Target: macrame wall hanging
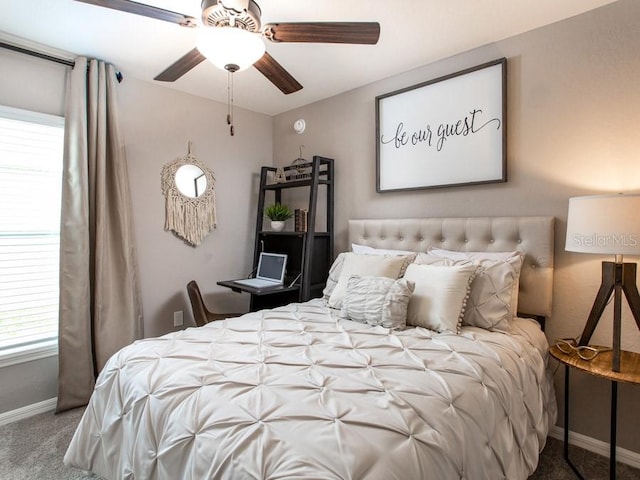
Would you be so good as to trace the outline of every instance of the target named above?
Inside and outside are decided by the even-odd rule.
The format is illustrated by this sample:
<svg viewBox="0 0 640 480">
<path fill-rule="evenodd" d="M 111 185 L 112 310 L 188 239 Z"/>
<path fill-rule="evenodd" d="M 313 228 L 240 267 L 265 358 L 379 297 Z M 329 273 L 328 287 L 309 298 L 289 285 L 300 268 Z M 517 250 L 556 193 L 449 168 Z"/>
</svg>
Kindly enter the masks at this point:
<svg viewBox="0 0 640 480">
<path fill-rule="evenodd" d="M 214 187 L 215 181 L 213 172 L 197 159 L 191 152 L 191 142 L 188 142 L 188 155 L 176 159 L 163 167 L 161 174 L 162 193 L 165 197 L 165 231 L 171 231 L 191 245 L 197 246 L 216 225 L 216 204 Z"/>
</svg>

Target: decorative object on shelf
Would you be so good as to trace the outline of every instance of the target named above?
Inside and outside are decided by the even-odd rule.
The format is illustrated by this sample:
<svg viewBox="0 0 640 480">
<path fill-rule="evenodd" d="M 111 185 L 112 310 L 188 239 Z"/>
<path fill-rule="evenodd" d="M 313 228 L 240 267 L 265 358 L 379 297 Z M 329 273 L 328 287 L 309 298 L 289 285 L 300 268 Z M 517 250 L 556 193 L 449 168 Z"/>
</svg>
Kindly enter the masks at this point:
<svg viewBox="0 0 640 480">
<path fill-rule="evenodd" d="M 294 131 L 298 134 L 302 134 L 305 131 L 306 127 L 306 123 L 304 119 L 299 119 L 294 122 L 293 127 Z"/>
<path fill-rule="evenodd" d="M 640 194 L 610 194 L 602 195 L 575 197 L 569 199 L 565 250 L 574 252 L 615 255 L 615 261 L 602 261 L 602 282 L 578 344 L 579 347 L 587 346 L 605 308 L 613 294 L 614 302 L 612 371 L 620 372 L 621 338 L 621 317 L 622 293 L 624 292 L 637 325 L 640 329 L 640 297 L 636 283 L 636 263 L 623 263 L 623 255 L 640 255 L 640 227 L 637 220 L 640 209 Z"/>
<path fill-rule="evenodd" d="M 277 167 L 274 176 L 274 183 L 278 184 L 279 183 L 285 183 L 287 180 L 283 167 Z"/>
<path fill-rule="evenodd" d="M 278 203 L 276 203 L 269 206 L 264 209 L 264 213 L 271 221 L 271 229 L 275 231 L 279 232 L 283 230 L 285 225 L 285 221 L 292 217 L 293 214 L 289 208 L 285 205 Z"/>
<path fill-rule="evenodd" d="M 280 232 L 283 230 L 285 226 L 285 222 L 283 221 L 274 221 L 272 220 L 270 224 L 272 230 L 276 232 Z"/>
<path fill-rule="evenodd" d="M 188 142 L 188 155 L 176 159 L 162 167 L 161 182 L 162 192 L 165 197 L 165 231 L 172 231 L 178 236 L 193 246 L 197 246 L 216 225 L 216 204 L 214 187 L 215 179 L 213 172 L 197 159 L 191 152 L 191 141 Z"/>
<path fill-rule="evenodd" d="M 308 228 L 307 223 L 308 209 L 294 209 L 294 230 L 297 232 L 306 232 Z"/>
<path fill-rule="evenodd" d="M 302 151 L 305 145 L 300 145 L 299 150 L 299 157 L 294 160 L 291 165 L 296 168 L 289 171 L 290 172 L 288 177 L 288 181 L 308 179 L 311 178 L 311 164 L 307 160 L 303 158 L 303 154 Z"/>
</svg>

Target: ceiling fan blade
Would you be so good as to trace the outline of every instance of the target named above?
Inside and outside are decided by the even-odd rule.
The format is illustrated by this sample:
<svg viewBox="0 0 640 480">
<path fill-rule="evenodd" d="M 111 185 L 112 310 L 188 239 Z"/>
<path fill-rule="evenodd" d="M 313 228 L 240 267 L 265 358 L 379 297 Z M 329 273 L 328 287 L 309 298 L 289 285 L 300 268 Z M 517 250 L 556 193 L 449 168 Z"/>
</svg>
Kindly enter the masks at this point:
<svg viewBox="0 0 640 480">
<path fill-rule="evenodd" d="M 267 52 L 253 65 L 253 66 L 285 94 L 293 93 L 302 89 L 302 85 L 288 72 Z"/>
<path fill-rule="evenodd" d="M 103 7 L 144 16 L 151 18 L 178 24 L 182 26 L 193 27 L 197 27 L 197 20 L 193 17 L 156 7 L 128 0 L 75 0 L 79 2 Z"/>
<path fill-rule="evenodd" d="M 380 33 L 380 25 L 376 22 L 296 22 L 292 23 L 285 22 L 281 23 L 266 24 L 263 30 L 265 37 L 274 42 L 299 42 L 322 43 L 365 44 L 377 44 Z"/>
<path fill-rule="evenodd" d="M 198 65 L 207 58 L 201 54 L 197 48 L 194 48 L 179 59 L 161 73 L 154 78 L 154 80 L 168 82 L 172 82 L 176 80 Z"/>
</svg>

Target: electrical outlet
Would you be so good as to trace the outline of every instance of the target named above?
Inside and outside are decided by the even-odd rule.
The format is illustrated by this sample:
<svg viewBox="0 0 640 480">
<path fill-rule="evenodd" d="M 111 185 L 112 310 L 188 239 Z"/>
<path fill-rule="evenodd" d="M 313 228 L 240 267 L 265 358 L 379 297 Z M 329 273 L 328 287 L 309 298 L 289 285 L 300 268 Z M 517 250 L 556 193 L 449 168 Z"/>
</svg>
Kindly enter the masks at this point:
<svg viewBox="0 0 640 480">
<path fill-rule="evenodd" d="M 184 322 L 183 317 L 183 311 L 181 310 L 173 313 L 173 321 L 174 327 L 182 326 Z"/>
</svg>

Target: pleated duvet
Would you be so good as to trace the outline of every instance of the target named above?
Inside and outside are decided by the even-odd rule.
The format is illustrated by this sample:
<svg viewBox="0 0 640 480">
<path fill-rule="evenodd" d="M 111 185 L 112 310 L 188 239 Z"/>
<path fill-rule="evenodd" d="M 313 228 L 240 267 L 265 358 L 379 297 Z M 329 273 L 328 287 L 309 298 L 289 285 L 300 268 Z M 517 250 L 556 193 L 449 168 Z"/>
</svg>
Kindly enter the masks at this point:
<svg viewBox="0 0 640 480">
<path fill-rule="evenodd" d="M 548 432 L 556 418 L 556 403 L 547 363 L 547 340 L 534 321 L 514 318 L 511 335 L 465 326 L 460 334 L 439 334 L 419 327 L 396 331 L 342 319 L 320 299 L 247 315 L 136 342 L 114 355 L 100 374 L 94 392 L 65 456 L 65 463 L 110 479 L 404 479 L 525 480 L 535 469 Z"/>
</svg>

